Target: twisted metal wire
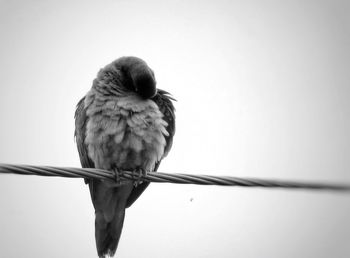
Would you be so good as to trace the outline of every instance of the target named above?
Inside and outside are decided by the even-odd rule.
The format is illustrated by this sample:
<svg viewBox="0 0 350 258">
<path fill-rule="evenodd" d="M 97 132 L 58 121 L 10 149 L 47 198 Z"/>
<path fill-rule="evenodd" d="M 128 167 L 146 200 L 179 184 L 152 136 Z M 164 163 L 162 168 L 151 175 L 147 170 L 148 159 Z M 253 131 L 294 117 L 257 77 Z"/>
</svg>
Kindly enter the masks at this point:
<svg viewBox="0 0 350 258">
<path fill-rule="evenodd" d="M 164 183 L 190 184 L 209 185 L 233 186 L 252 187 L 285 188 L 317 190 L 350 191 L 350 184 L 333 184 L 323 183 L 294 181 L 251 178 L 243 178 L 224 176 L 195 175 L 185 174 L 171 174 L 159 172 L 149 172 L 145 175 L 140 174 L 130 171 L 121 171 L 119 176 L 126 179 L 151 182 Z M 114 172 L 100 169 L 63 167 L 43 166 L 20 165 L 6 164 L 0 164 L 0 173 L 11 174 L 33 175 L 46 176 L 54 176 L 74 178 L 99 179 L 104 179 L 115 180 L 116 176 Z"/>
</svg>

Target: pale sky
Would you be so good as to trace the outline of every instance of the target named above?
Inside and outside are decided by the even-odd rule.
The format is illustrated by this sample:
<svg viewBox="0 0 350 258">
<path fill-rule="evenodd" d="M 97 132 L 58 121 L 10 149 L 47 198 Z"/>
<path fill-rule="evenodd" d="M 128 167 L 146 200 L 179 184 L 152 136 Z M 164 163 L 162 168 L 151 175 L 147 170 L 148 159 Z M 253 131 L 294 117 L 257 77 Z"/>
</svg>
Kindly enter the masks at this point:
<svg viewBox="0 0 350 258">
<path fill-rule="evenodd" d="M 238 176 L 350 183 L 350 14 L 349 1 L 220 1 L 131 1 L 88 1 L 0 0 L 0 77 L 1 81 L 0 102 L 0 163 L 63 166 L 81 166 L 73 137 L 75 104 L 90 88 L 99 69 L 120 56 L 133 55 L 144 59 L 155 72 L 158 87 L 172 93 L 176 99 L 177 129 L 172 150 L 160 167 L 161 172 Z M 165 184 L 154 183 L 127 212 L 117 257 L 168 257 L 303 258 L 350 258 L 350 195 L 328 192 Z M 96 254 L 94 235 L 94 213 L 88 190 L 82 179 L 51 178 L 16 175 L 0 175 L 0 257 L 95 258 Z"/>
</svg>

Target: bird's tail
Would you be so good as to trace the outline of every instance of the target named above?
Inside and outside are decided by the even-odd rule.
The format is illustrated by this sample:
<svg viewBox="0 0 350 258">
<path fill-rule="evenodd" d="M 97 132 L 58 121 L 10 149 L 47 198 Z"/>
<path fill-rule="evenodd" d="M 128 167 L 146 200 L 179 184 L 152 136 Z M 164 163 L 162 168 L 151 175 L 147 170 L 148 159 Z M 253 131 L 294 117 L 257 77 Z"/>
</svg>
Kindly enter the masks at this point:
<svg viewBox="0 0 350 258">
<path fill-rule="evenodd" d="M 110 222 L 106 221 L 101 212 L 96 212 L 95 227 L 95 234 L 97 251 L 100 258 L 110 257 L 114 256 L 118 245 L 122 230 L 123 226 L 125 213 L 125 209 L 117 212 Z"/>
<path fill-rule="evenodd" d="M 89 183 L 91 195 L 95 210 L 95 235 L 97 251 L 99 257 L 102 258 L 114 256 L 116 251 L 123 227 L 127 197 L 129 196 L 132 188 L 132 183 L 117 187 L 109 185 L 97 180 L 94 180 Z"/>
</svg>

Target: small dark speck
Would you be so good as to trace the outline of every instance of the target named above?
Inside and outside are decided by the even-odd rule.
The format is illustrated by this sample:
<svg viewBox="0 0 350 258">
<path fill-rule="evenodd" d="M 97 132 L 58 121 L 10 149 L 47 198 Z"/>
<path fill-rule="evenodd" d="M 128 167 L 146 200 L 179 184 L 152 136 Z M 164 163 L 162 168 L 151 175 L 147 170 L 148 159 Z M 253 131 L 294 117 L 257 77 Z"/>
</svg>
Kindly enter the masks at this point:
<svg viewBox="0 0 350 258">
<path fill-rule="evenodd" d="M 193 198 L 190 198 L 191 203 L 193 200 Z"/>
</svg>

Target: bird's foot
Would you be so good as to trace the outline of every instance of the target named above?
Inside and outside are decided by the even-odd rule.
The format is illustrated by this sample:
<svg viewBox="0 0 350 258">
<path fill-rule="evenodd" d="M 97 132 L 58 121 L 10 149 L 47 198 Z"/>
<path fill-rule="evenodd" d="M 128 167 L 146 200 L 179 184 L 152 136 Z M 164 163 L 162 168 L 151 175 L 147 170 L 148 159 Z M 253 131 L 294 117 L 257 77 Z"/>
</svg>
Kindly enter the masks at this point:
<svg viewBox="0 0 350 258">
<path fill-rule="evenodd" d="M 135 180 L 134 182 L 134 186 L 136 187 L 142 183 L 143 181 L 141 179 L 146 176 L 147 176 L 147 172 L 146 170 L 141 168 L 136 168 L 138 169 L 133 170 L 133 179 Z"/>
<path fill-rule="evenodd" d="M 119 168 L 115 167 L 114 166 L 113 170 L 115 178 L 115 183 L 116 181 L 117 185 L 120 185 L 121 183 L 121 179 L 120 174 L 121 176 L 121 170 Z"/>
<path fill-rule="evenodd" d="M 114 180 L 103 180 L 105 184 L 106 184 L 111 187 L 117 187 L 125 183 L 126 182 L 124 178 L 121 177 L 121 176 L 123 173 L 124 172 L 120 169 L 114 166 L 109 170 L 113 172 Z"/>
</svg>

